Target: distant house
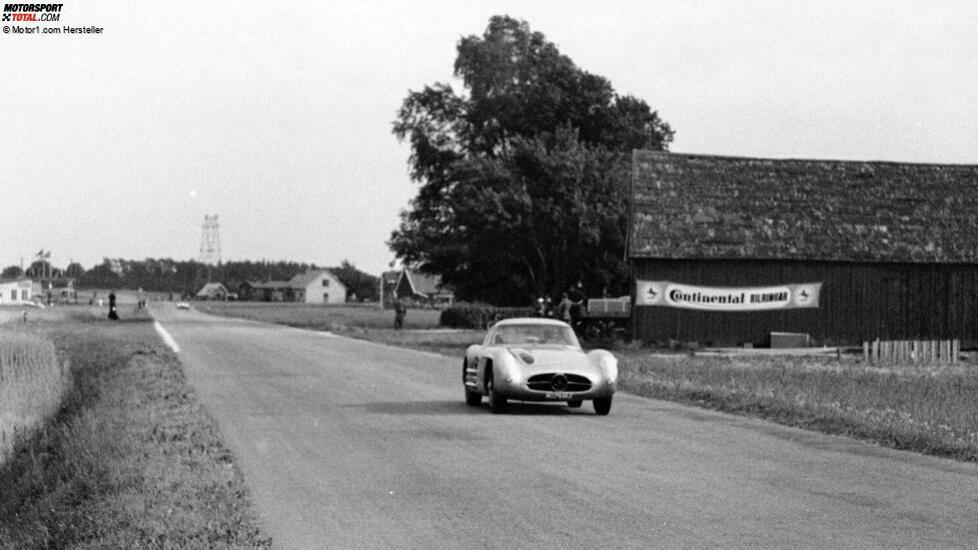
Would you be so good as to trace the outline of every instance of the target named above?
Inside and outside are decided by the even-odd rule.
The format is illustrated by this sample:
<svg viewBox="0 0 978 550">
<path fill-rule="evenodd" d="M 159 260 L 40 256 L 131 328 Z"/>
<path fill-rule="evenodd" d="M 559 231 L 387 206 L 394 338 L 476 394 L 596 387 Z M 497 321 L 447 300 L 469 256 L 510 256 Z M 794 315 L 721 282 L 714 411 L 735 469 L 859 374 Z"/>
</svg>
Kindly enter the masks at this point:
<svg viewBox="0 0 978 550">
<path fill-rule="evenodd" d="M 227 300 L 229 293 L 226 287 L 222 283 L 212 282 L 204 285 L 195 295 L 196 298 L 207 300 Z"/>
<path fill-rule="evenodd" d="M 422 305 L 438 307 L 450 306 L 454 299 L 454 292 L 442 286 L 440 277 L 421 273 L 405 268 L 400 274 L 394 288 L 394 295 L 398 298 L 409 300 Z"/>
<path fill-rule="evenodd" d="M 292 301 L 306 303 L 329 304 L 342 304 L 346 302 L 347 290 L 344 284 L 329 270 L 310 270 L 292 278 L 287 284 L 288 288 L 292 293 Z"/>
<path fill-rule="evenodd" d="M 245 281 L 238 284 L 236 288 L 240 300 L 250 301 L 260 299 L 260 295 L 255 286 L 258 283 L 247 281 Z"/>
<path fill-rule="evenodd" d="M 280 302 L 293 302 L 323 304 L 341 304 L 346 302 L 347 296 L 347 288 L 330 270 L 316 269 L 295 276 L 287 281 L 245 282 L 238 286 L 239 293 L 243 299 L 257 301 Z"/>
<path fill-rule="evenodd" d="M 40 292 L 39 287 L 35 293 L 35 285 L 30 278 L 17 278 L 19 279 L 0 280 L 0 305 L 18 305 L 30 301 L 35 294 Z"/>
</svg>

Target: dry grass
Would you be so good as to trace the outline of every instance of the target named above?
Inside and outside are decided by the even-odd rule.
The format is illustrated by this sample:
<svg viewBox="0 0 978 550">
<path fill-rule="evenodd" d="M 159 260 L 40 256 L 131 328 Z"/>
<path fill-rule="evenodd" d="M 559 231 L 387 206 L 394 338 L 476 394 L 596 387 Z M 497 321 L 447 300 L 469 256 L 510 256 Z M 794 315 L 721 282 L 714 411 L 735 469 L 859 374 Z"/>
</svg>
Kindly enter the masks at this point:
<svg viewBox="0 0 978 550">
<path fill-rule="evenodd" d="M 178 358 L 160 343 L 147 316 L 128 315 L 122 323 L 105 320 L 102 309 L 81 306 L 70 310 L 72 318 L 59 322 L 28 324 L 29 329 L 50 339 L 62 356 L 70 358 L 72 380 L 58 413 L 30 438 L 17 444 L 15 453 L 0 469 L 0 548 L 267 548 L 271 542 L 258 529 L 243 479 L 213 420 L 201 407 L 186 381 Z"/>
<path fill-rule="evenodd" d="M 325 331 L 341 332 L 355 328 L 370 329 L 386 329 L 394 327 L 394 311 L 380 309 L 373 305 L 325 305 L 286 303 L 247 302 L 194 302 L 193 306 L 202 312 L 213 314 Z M 433 309 L 409 309 L 406 315 L 404 328 L 408 330 L 429 329 L 437 328 L 439 324 L 440 311 Z"/>
<path fill-rule="evenodd" d="M 54 345 L 50 341 L 38 336 L 5 328 L 0 328 L 0 465 L 12 454 L 16 443 L 35 431 L 47 421 L 59 407 L 69 383 L 68 366 L 58 360 Z"/>
<path fill-rule="evenodd" d="M 643 395 L 685 402 L 726 411 L 763 417 L 780 423 L 875 441 L 886 446 L 970 461 L 978 461 L 978 370 L 975 365 L 926 367 L 910 365 L 892 365 L 886 368 L 867 366 L 854 357 L 700 357 L 684 355 L 657 355 L 637 350 L 623 352 L 621 385 L 624 390 Z"/>
</svg>

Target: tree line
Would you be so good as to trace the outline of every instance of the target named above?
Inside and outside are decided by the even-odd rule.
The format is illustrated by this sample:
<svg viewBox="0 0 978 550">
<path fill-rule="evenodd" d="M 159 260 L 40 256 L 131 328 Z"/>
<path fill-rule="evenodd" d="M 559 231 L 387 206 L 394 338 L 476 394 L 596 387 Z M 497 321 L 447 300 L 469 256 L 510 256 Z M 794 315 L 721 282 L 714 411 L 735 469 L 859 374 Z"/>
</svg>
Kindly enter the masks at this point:
<svg viewBox="0 0 978 550">
<path fill-rule="evenodd" d="M 66 284 L 69 279 L 76 288 L 125 289 L 172 293 L 178 295 L 194 294 L 209 281 L 222 282 L 233 293 L 242 282 L 286 281 L 310 269 L 322 269 L 315 264 L 287 261 L 239 261 L 221 262 L 213 266 L 191 260 L 155 259 L 133 260 L 104 258 L 102 263 L 86 270 L 78 262 L 73 262 L 65 268 L 57 268 L 44 261 L 35 261 L 25 271 L 18 266 L 9 266 L 0 273 L 0 277 L 10 279 L 25 276 L 35 279 L 51 279 L 57 284 Z M 347 288 L 349 295 L 355 294 L 358 300 L 374 301 L 378 299 L 378 277 L 361 271 L 345 259 L 340 266 L 328 268 Z"/>
</svg>

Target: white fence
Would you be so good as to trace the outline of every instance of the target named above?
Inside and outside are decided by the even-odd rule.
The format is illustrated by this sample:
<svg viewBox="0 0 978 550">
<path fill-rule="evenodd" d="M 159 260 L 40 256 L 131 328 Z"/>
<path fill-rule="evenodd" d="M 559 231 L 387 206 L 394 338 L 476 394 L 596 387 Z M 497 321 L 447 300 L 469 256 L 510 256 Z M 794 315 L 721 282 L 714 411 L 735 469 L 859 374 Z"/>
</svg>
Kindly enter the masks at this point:
<svg viewBox="0 0 978 550">
<path fill-rule="evenodd" d="M 883 341 L 878 339 L 872 342 L 863 342 L 863 349 L 864 359 L 871 363 L 925 363 L 929 364 L 942 363 L 958 363 L 960 351 L 960 341 L 956 339 L 952 340 L 913 340 Z"/>
</svg>

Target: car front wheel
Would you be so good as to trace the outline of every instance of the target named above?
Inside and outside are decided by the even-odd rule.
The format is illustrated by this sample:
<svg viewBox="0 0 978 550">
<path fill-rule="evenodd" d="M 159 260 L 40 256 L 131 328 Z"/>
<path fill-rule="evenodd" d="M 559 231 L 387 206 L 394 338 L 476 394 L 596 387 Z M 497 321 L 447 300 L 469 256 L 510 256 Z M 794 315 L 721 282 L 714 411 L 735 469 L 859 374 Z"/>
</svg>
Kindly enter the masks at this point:
<svg viewBox="0 0 978 550">
<path fill-rule="evenodd" d="M 468 368 L 467 359 L 463 361 L 463 371 L 462 375 L 463 381 L 463 387 L 465 387 L 465 401 L 468 406 L 477 406 L 481 404 L 482 396 L 479 392 L 470 390 L 465 384 L 467 380 Z"/>
<path fill-rule="evenodd" d="M 487 382 L 489 407 L 492 412 L 496 414 L 504 412 L 507 402 L 507 398 L 499 393 L 495 388 L 493 379 L 491 376 Z"/>
<path fill-rule="evenodd" d="M 597 398 L 593 400 L 593 404 L 595 411 L 596 415 L 608 415 L 610 411 L 612 403 L 612 397 L 605 398 Z"/>
</svg>

